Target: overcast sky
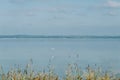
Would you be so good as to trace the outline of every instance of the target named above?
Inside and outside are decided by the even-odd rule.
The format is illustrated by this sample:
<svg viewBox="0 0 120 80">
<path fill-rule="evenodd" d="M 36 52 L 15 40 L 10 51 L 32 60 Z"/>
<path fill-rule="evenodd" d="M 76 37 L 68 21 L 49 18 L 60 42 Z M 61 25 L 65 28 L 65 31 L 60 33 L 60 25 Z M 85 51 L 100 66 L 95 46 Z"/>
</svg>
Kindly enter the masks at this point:
<svg viewBox="0 0 120 80">
<path fill-rule="evenodd" d="M 5 34 L 31 34 L 50 35 L 120 35 L 120 0 L 0 0 L 0 35 Z"/>
</svg>

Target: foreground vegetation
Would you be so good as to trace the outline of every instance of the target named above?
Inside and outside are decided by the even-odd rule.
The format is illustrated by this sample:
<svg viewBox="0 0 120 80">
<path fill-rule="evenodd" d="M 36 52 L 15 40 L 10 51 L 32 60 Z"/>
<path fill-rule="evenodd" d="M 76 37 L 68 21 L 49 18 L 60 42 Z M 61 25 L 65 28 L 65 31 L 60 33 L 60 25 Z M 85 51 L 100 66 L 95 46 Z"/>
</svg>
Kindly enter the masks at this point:
<svg viewBox="0 0 120 80">
<path fill-rule="evenodd" d="M 6 73 L 4 73 L 2 66 L 0 69 L 0 80 L 120 80 L 120 78 L 113 74 L 112 72 L 102 71 L 101 68 L 96 68 L 92 69 L 88 64 L 88 67 L 85 69 L 87 70 L 81 70 L 78 66 L 77 64 L 69 64 L 67 70 L 65 72 L 65 76 L 62 77 L 62 78 L 54 72 L 54 69 L 50 64 L 49 69 L 46 73 L 43 69 L 43 71 L 37 71 L 37 72 L 32 69 L 32 63 L 28 64 L 27 64 L 25 68 L 26 69 L 21 69 L 20 67 L 12 69 L 11 69 Z"/>
</svg>

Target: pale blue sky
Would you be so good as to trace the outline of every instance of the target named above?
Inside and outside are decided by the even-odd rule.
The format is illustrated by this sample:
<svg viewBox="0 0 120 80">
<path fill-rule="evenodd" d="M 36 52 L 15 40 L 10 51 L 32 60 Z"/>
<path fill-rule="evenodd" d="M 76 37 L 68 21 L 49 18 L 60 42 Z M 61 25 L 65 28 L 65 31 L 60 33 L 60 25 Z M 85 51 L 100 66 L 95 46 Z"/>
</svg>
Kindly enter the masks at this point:
<svg viewBox="0 0 120 80">
<path fill-rule="evenodd" d="M 31 34 L 50 35 L 120 35 L 120 1 L 118 0 L 0 0 L 0 34 Z"/>
</svg>

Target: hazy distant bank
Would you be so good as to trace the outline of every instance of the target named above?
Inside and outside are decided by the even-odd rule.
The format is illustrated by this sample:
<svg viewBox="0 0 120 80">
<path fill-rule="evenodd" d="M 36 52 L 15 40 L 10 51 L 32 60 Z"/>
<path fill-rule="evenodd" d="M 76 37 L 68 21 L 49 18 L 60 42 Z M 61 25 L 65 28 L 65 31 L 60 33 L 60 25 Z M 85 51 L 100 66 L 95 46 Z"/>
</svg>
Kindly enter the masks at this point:
<svg viewBox="0 0 120 80">
<path fill-rule="evenodd" d="M 90 39 L 88 38 L 95 39 L 93 38 L 98 39 L 100 39 L 98 38 L 103 39 L 116 39 L 120 38 L 120 36 L 104 36 L 90 35 L 84 35 L 86 36 L 80 35 L 0 35 L 0 38 L 77 38 L 75 39 L 79 38 L 77 39 L 82 38 L 80 39 L 84 38 L 82 39 L 86 38 Z"/>
</svg>

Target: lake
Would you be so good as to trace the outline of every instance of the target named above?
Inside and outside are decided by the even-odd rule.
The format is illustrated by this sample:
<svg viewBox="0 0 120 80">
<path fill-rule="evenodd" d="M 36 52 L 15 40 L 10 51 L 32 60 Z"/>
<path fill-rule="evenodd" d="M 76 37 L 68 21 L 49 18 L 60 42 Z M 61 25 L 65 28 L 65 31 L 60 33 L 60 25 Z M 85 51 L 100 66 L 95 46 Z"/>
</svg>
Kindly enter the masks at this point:
<svg viewBox="0 0 120 80">
<path fill-rule="evenodd" d="M 47 69 L 47 68 L 49 64 L 54 65 L 55 69 L 55 71 L 59 74 L 66 73 L 64 72 L 69 62 L 70 64 L 77 63 L 81 68 L 85 69 L 86 68 L 88 64 L 92 66 L 96 65 L 101 67 L 104 69 L 109 69 L 115 72 L 120 72 L 120 62 L 119 64 L 120 58 L 120 38 L 112 39 L 105 39 L 100 38 L 98 39 L 96 38 L 92 39 L 86 38 L 88 39 L 74 38 L 57 38 L 23 38 L 13 39 L 10 38 L 6 39 L 0 39 L 0 65 L 4 66 L 4 69 L 6 72 L 9 68 L 14 66 L 15 64 L 20 65 L 23 67 L 24 66 L 28 63 L 31 58 L 32 60 L 36 70 L 39 69 Z"/>
</svg>

